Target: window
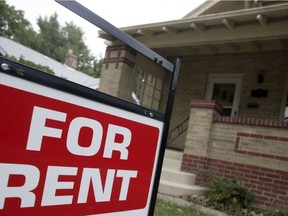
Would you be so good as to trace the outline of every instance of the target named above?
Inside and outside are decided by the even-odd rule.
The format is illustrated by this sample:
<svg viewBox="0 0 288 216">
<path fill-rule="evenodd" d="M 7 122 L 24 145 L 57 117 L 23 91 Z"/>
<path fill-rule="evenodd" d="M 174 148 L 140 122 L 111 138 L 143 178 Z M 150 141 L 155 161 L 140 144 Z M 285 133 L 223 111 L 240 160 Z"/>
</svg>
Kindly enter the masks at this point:
<svg viewBox="0 0 288 216">
<path fill-rule="evenodd" d="M 240 95 L 242 75 L 241 74 L 237 75 L 231 74 L 210 74 L 209 77 L 206 93 L 206 99 L 211 100 L 215 100 L 223 106 L 223 114 L 221 115 L 230 116 L 238 116 L 240 99 Z"/>
<path fill-rule="evenodd" d="M 230 116 L 231 116 L 232 112 L 234 97 L 235 90 L 236 86 L 236 84 L 232 84 L 228 83 L 227 84 L 215 83 L 213 89 L 212 96 L 212 100 L 214 100 L 221 104 L 223 107 L 223 114 L 221 115 Z"/>
<path fill-rule="evenodd" d="M 143 70 L 139 68 L 135 68 L 134 72 L 135 82 L 133 93 L 132 95 L 135 102 L 136 103 L 143 106 L 156 110 L 158 110 L 160 102 L 161 97 L 161 93 L 163 82 L 161 79 L 156 77 L 151 74 L 146 72 Z"/>
</svg>

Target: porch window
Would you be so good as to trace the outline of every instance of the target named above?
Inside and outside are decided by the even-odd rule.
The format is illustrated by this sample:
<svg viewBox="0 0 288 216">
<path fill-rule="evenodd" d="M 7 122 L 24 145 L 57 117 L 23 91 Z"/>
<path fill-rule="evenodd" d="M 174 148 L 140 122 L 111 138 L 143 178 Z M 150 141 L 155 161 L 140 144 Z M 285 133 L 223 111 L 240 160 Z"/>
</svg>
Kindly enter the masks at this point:
<svg viewBox="0 0 288 216">
<path fill-rule="evenodd" d="M 136 68 L 134 72 L 135 81 L 135 85 L 133 93 L 133 98 L 136 103 L 143 106 L 156 110 L 158 110 L 160 102 L 161 92 L 163 83 L 162 80 L 156 77 L 151 74 L 146 72 L 140 68 Z"/>
</svg>

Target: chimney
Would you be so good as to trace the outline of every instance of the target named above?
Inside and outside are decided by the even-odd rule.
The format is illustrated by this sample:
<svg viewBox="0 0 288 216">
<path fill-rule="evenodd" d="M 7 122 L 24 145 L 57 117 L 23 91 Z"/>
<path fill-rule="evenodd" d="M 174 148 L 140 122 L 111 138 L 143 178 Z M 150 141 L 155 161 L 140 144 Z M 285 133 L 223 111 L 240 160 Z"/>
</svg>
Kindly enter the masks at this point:
<svg viewBox="0 0 288 216">
<path fill-rule="evenodd" d="M 67 53 L 65 59 L 65 63 L 63 63 L 70 67 L 74 69 L 76 68 L 77 62 L 77 57 L 74 55 L 72 50 L 70 48 Z"/>
</svg>

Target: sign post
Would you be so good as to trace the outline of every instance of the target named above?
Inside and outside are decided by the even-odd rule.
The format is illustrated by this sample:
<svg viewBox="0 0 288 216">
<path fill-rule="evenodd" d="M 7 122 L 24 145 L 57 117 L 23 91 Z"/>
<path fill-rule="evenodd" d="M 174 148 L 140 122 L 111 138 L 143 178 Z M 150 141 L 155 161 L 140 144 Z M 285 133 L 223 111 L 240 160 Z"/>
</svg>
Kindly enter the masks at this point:
<svg viewBox="0 0 288 216">
<path fill-rule="evenodd" d="M 151 60 L 151 64 L 156 64 L 172 75 L 166 109 L 164 114 L 102 93 L 0 57 L 1 70 L 0 75 L 0 95 L 2 99 L 0 117 L 0 213 L 4 215 L 103 215 L 149 215 L 153 215 L 171 116 L 177 80 L 180 68 L 180 60 L 173 64 L 107 22 L 75 1 L 59 1 L 59 3 L 76 13 Z"/>
</svg>

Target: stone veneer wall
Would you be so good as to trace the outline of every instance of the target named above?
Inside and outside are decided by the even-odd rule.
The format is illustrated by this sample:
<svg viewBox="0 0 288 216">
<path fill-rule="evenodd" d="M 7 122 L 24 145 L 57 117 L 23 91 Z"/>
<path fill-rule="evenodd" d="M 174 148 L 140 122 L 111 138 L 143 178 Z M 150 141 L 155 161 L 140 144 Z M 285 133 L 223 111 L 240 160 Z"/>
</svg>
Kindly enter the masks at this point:
<svg viewBox="0 0 288 216">
<path fill-rule="evenodd" d="M 249 189 L 257 195 L 257 204 L 287 208 L 288 204 L 288 122 L 277 120 L 242 117 L 225 117 L 220 115 L 222 109 L 214 101 L 198 100 L 193 100 L 191 104 L 191 110 L 189 126 L 186 139 L 184 155 L 182 162 L 182 170 L 193 173 L 210 172 L 218 174 L 230 179 L 237 178 L 243 181 Z M 197 179 L 198 185 L 204 182 L 200 175 Z"/>
</svg>

